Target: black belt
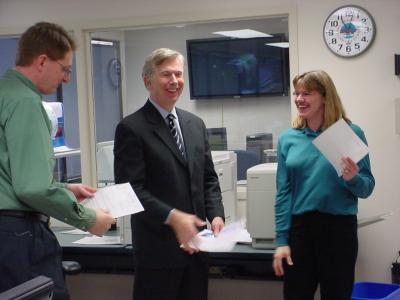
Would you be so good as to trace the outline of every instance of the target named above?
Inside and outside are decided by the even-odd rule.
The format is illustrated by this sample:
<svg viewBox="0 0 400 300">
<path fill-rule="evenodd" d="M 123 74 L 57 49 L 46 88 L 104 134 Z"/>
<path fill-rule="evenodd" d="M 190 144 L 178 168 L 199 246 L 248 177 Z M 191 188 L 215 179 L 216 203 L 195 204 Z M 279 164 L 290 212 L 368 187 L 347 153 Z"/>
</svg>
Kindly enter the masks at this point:
<svg viewBox="0 0 400 300">
<path fill-rule="evenodd" d="M 39 221 L 48 224 L 49 222 L 49 218 L 47 215 L 37 212 L 30 211 L 10 210 L 0 210 L 0 216 L 5 216 L 22 218 L 31 219 L 29 220 Z"/>
</svg>

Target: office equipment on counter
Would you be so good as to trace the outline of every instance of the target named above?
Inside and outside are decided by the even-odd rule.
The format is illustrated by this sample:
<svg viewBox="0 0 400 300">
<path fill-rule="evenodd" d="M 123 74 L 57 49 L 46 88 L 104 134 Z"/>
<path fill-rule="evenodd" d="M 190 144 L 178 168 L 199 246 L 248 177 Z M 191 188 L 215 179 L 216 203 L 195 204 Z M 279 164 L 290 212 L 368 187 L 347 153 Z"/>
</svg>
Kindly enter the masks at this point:
<svg viewBox="0 0 400 300">
<path fill-rule="evenodd" d="M 272 133 L 258 133 L 254 134 L 251 134 L 246 136 L 246 149 L 247 151 L 251 151 L 257 154 L 258 158 L 258 163 L 265 163 L 266 161 L 264 150 L 271 149 L 273 148 L 273 138 Z"/>
<path fill-rule="evenodd" d="M 247 211 L 247 180 L 238 180 L 237 183 L 237 196 L 236 215 L 236 219 L 239 220 L 246 220 L 247 216 L 246 209 Z"/>
<path fill-rule="evenodd" d="M 257 165 L 247 170 L 247 229 L 252 239 L 252 246 L 255 248 L 263 248 L 267 249 L 274 248 L 275 228 L 275 220 L 274 209 L 276 189 L 276 179 L 277 163 L 266 163 Z"/>
<path fill-rule="evenodd" d="M 263 151 L 265 155 L 265 161 L 266 163 L 270 163 L 277 162 L 277 149 L 268 149 Z"/>
<path fill-rule="evenodd" d="M 236 219 L 237 185 L 237 163 L 236 154 L 232 151 L 212 151 L 212 156 L 215 170 L 218 176 L 220 186 L 222 195 L 222 199 L 224 207 L 225 217 L 225 223 L 227 224 L 235 221 Z"/>
<path fill-rule="evenodd" d="M 111 141 L 99 142 L 96 146 L 96 151 L 97 173 L 97 178 L 98 184 L 103 184 L 105 185 L 114 183 L 114 156 L 113 154 L 114 142 L 112 139 Z"/>
<path fill-rule="evenodd" d="M 44 107 L 52 126 L 52 130 L 51 135 L 53 143 L 53 146 L 56 147 L 65 146 L 64 124 L 64 120 L 63 105 L 61 102 L 50 102 L 42 101 L 43 107 Z"/>
<path fill-rule="evenodd" d="M 218 128 L 209 128 L 205 129 L 207 130 L 208 139 L 211 151 L 225 151 L 228 149 L 227 142 L 227 134 L 226 129 L 225 127 L 222 127 Z"/>
</svg>

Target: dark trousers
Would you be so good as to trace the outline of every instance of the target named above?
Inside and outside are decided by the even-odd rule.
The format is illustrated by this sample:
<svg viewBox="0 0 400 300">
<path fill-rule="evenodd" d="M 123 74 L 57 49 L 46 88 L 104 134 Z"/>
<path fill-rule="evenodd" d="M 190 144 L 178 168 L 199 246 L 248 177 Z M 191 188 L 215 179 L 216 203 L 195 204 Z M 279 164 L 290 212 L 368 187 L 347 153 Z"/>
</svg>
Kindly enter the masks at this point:
<svg viewBox="0 0 400 300">
<path fill-rule="evenodd" d="M 0 293 L 31 279 L 39 275 L 43 275 L 51 278 L 54 282 L 55 286 L 53 294 L 53 300 L 65 300 L 70 298 L 64 284 L 62 266 L 62 251 L 56 238 L 46 224 L 42 222 L 25 218 L 5 216 L 0 216 Z"/>
<path fill-rule="evenodd" d="M 284 296 L 286 300 L 313 300 L 318 284 L 320 285 L 321 300 L 350 300 L 354 281 L 354 271 L 358 249 L 357 226 L 357 220 L 356 216 L 339 216 L 316 212 L 312 212 L 292 217 L 292 222 L 289 234 L 289 245 L 291 249 L 291 255 L 293 262 L 293 266 L 285 265 L 284 288 Z"/>
<path fill-rule="evenodd" d="M 206 300 L 208 293 L 208 263 L 203 259 L 205 258 L 195 254 L 190 257 L 190 263 L 184 268 L 156 268 L 135 267 L 135 274 L 133 298 L 135 300 Z"/>
</svg>

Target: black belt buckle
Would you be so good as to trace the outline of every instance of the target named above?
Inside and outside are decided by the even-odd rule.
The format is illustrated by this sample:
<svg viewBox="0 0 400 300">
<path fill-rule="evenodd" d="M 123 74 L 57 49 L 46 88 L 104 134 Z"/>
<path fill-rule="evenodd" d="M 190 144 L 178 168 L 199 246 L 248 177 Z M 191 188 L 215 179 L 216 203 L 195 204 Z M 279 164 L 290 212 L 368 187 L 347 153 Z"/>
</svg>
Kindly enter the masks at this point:
<svg viewBox="0 0 400 300">
<path fill-rule="evenodd" d="M 49 224 L 49 217 L 47 215 L 40 213 L 35 212 L 31 213 L 33 218 L 38 220 L 39 221 L 44 223 Z"/>
</svg>

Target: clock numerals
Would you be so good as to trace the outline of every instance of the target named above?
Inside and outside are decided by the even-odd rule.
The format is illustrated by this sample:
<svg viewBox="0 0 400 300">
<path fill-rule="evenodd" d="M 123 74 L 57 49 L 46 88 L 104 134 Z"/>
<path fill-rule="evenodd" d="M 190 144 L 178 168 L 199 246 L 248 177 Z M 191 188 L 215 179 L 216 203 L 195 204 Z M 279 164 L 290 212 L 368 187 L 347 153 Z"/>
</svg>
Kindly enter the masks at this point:
<svg viewBox="0 0 400 300">
<path fill-rule="evenodd" d="M 335 20 L 336 21 L 331 21 L 330 24 L 331 27 L 337 27 L 339 24 L 339 22 Z"/>
<path fill-rule="evenodd" d="M 342 56 L 349 57 L 358 55 L 365 51 L 370 45 L 373 40 L 375 33 L 375 25 L 373 20 L 369 13 L 360 7 L 356 6 L 346 6 L 338 9 L 329 16 L 325 22 L 323 34 L 325 42 L 330 50 L 336 54 Z"/>
</svg>

